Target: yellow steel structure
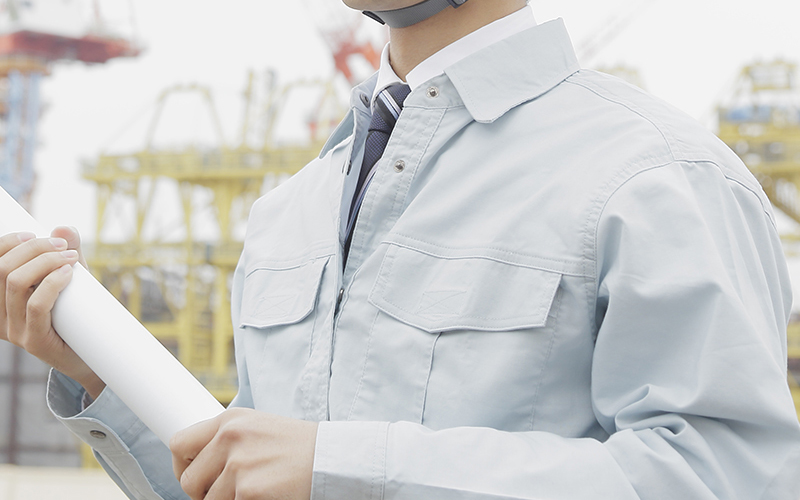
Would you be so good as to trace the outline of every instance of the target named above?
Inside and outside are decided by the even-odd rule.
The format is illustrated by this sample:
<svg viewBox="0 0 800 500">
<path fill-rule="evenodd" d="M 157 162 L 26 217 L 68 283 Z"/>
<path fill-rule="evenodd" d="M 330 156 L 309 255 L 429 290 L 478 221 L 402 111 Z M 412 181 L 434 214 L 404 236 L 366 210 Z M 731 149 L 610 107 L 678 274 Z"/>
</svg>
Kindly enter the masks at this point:
<svg viewBox="0 0 800 500">
<path fill-rule="evenodd" d="M 797 65 L 783 60 L 751 64 L 743 68 L 736 83 L 735 91 L 729 102 L 718 109 L 719 137 L 739 155 L 758 180 L 773 204 L 796 222 L 800 223 L 800 137 L 800 84 L 798 80 Z M 789 382 L 799 417 L 800 408 L 800 318 L 794 316 L 788 330 Z M 797 235 L 785 235 L 787 242 L 799 240 Z"/>
<path fill-rule="evenodd" d="M 246 103 L 241 144 L 236 147 L 226 147 L 209 89 L 196 85 L 175 87 L 167 90 L 159 98 L 144 150 L 122 155 L 101 155 L 95 162 L 84 166 L 83 177 L 97 184 L 97 213 L 95 245 L 89 258 L 90 270 L 164 344 L 223 403 L 228 404 L 236 393 L 236 378 L 232 350 L 232 329 L 230 313 L 230 280 L 242 248 L 241 232 L 252 204 L 265 188 L 293 175 L 318 154 L 322 144 L 314 139 L 304 145 L 276 147 L 271 137 L 274 120 L 292 87 L 271 88 L 263 115 L 267 117 L 266 134 L 260 147 L 247 146 L 253 95 L 253 77 L 251 73 L 245 93 Z M 189 147 L 176 150 L 155 149 L 153 136 L 165 102 L 173 94 L 186 92 L 198 93 L 204 100 L 218 136 L 219 146 L 212 149 Z M 164 204 L 158 201 L 164 180 L 173 185 L 180 199 L 181 221 L 178 228 L 169 235 L 149 234 L 147 224 L 164 216 Z M 213 213 L 217 236 L 211 241 L 197 239 L 197 216 L 200 212 Z M 331 84 L 324 81 L 298 84 L 322 87 L 323 100 L 335 97 Z M 109 228 L 121 234 L 111 237 Z"/>
</svg>

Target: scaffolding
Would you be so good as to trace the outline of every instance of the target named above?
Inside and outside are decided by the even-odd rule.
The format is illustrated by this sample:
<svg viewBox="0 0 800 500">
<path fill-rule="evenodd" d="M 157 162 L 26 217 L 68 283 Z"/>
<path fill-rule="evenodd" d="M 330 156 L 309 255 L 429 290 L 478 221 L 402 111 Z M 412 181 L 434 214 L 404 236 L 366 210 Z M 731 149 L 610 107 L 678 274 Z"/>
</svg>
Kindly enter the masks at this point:
<svg viewBox="0 0 800 500">
<path fill-rule="evenodd" d="M 727 103 L 718 108 L 719 137 L 738 154 L 757 179 L 773 204 L 795 222 L 800 223 L 800 129 L 800 85 L 796 64 L 782 60 L 777 60 L 770 62 L 759 62 L 743 67 L 735 84 L 734 93 Z M 794 314 L 788 331 L 789 382 L 799 417 L 800 415 L 800 317 Z M 799 234 L 787 234 L 782 236 L 789 255 L 796 253 L 794 248 L 800 240 Z"/>
</svg>

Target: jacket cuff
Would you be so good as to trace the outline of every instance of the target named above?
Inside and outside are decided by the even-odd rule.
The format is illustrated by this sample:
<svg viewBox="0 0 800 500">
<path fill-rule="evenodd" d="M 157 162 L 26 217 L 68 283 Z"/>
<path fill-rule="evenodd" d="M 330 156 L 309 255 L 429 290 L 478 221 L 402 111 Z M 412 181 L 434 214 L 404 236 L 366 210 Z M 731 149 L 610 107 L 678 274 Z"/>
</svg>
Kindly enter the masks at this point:
<svg viewBox="0 0 800 500">
<path fill-rule="evenodd" d="M 77 382 L 55 370 L 51 370 L 48 382 L 47 395 L 48 406 L 56 418 L 60 421 L 82 440 L 101 453 L 109 453 L 129 452 L 125 443 L 141 431 L 144 425 L 110 389 L 106 388 L 87 408 L 83 408 L 85 391 Z M 108 439 L 111 435 L 119 437 L 121 442 L 115 443 L 116 439 Z"/>
<path fill-rule="evenodd" d="M 367 500 L 379 500 L 383 499 L 384 489 L 386 451 L 389 423 L 379 422 L 320 422 L 318 429 L 314 463 L 311 500 L 330 500 L 344 498 L 357 498 Z"/>
<path fill-rule="evenodd" d="M 150 469 L 166 469 L 167 477 L 171 476 L 170 456 L 168 451 L 136 416 L 108 387 L 87 408 L 83 408 L 85 391 L 77 382 L 55 370 L 51 370 L 47 390 L 47 404 L 53 414 L 73 433 L 92 448 L 97 459 L 109 475 L 129 498 L 152 500 L 185 498 L 181 493 L 174 494 L 167 488 L 151 484 L 134 454 L 135 450 L 145 451 L 152 463 L 148 463 Z M 152 451 L 163 451 L 154 455 Z"/>
</svg>

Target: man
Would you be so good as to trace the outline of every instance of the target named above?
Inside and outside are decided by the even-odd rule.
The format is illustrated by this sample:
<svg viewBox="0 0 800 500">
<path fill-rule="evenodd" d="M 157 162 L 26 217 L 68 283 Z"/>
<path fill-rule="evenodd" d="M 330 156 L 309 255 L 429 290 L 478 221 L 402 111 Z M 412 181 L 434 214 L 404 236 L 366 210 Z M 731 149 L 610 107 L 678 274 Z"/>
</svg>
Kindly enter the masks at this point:
<svg viewBox="0 0 800 500">
<path fill-rule="evenodd" d="M 394 25 L 380 72 L 353 91 L 350 112 L 314 162 L 254 205 L 232 296 L 240 391 L 231 411 L 177 434 L 170 453 L 56 337 L 48 313 L 79 255 L 77 233 L 61 227 L 50 241 L 15 234 L 0 239 L 0 272 L 4 282 L 4 335 L 54 366 L 48 397 L 52 409 L 77 435 L 93 446 L 105 468 L 131 498 L 184 498 L 179 484 L 191 499 L 490 499 L 511 498 L 586 499 L 796 499 L 800 493 L 800 430 L 786 384 L 785 327 L 791 303 L 790 286 L 769 202 L 741 162 L 706 130 L 668 106 L 615 79 L 580 69 L 560 20 L 537 26 L 524 0 L 473 0 L 437 5 L 437 0 L 344 0 L 351 7 Z"/>
</svg>

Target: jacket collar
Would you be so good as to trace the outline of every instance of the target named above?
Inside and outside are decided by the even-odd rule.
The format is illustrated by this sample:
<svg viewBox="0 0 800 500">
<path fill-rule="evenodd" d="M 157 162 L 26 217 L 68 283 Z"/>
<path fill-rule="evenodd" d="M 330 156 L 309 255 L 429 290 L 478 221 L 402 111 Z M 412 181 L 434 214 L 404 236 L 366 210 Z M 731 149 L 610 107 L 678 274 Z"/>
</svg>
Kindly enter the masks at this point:
<svg viewBox="0 0 800 500">
<path fill-rule="evenodd" d="M 486 123 L 494 121 L 511 109 L 522 103 L 539 97 L 580 69 L 574 50 L 562 19 L 556 19 L 519 33 L 479 51 L 444 70 L 453 84 L 467 109 L 476 121 Z"/>
<path fill-rule="evenodd" d="M 356 120 L 355 113 L 361 112 L 367 115 L 370 115 L 369 100 L 378 79 L 378 73 L 374 73 L 371 77 L 352 89 L 350 97 L 350 108 L 346 115 L 331 134 L 324 145 L 319 155 L 320 159 L 350 136 L 355 132 L 354 128 Z"/>
<path fill-rule="evenodd" d="M 459 97 L 475 121 L 482 123 L 491 123 L 518 105 L 543 95 L 580 69 L 574 50 L 562 19 L 556 19 L 539 25 L 512 36 L 479 51 L 445 69 L 445 74 L 452 83 Z M 351 110 L 327 141 L 320 154 L 320 159 L 354 132 L 355 113 L 360 112 L 369 115 L 369 101 L 378 79 L 377 73 L 353 89 L 350 100 Z"/>
</svg>

